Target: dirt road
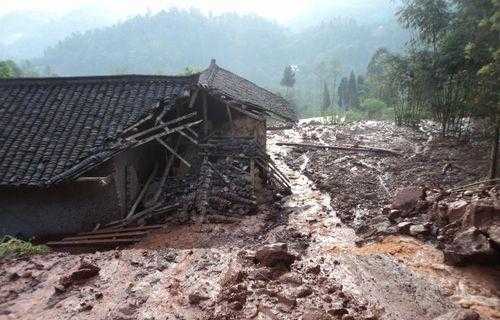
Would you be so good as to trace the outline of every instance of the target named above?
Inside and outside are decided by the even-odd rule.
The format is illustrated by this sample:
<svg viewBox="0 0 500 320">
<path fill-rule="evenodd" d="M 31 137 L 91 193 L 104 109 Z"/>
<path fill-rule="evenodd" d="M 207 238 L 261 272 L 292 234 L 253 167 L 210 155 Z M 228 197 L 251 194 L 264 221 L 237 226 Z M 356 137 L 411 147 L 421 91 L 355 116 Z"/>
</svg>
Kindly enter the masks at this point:
<svg viewBox="0 0 500 320">
<path fill-rule="evenodd" d="M 304 173 L 311 155 L 307 153 L 297 156 L 293 170 L 285 160 L 289 149 L 276 146 L 278 141 L 300 142 L 304 133 L 299 129 L 269 134 L 268 146 L 270 154 L 291 181 L 293 194 L 285 198 L 272 210 L 263 210 L 257 215 L 243 218 L 241 222 L 230 224 L 187 224 L 165 228 L 155 233 L 133 248 L 77 255 L 57 253 L 20 259 L 0 260 L 0 319 L 273 319 L 415 319 L 430 320 L 454 310 L 465 308 L 478 311 L 484 319 L 500 319 L 498 292 L 499 283 L 498 270 L 474 267 L 460 269 L 443 265 L 441 252 L 432 246 L 409 237 L 389 236 L 378 242 L 360 245 L 354 229 L 341 223 L 329 193 L 320 191 Z"/>
</svg>

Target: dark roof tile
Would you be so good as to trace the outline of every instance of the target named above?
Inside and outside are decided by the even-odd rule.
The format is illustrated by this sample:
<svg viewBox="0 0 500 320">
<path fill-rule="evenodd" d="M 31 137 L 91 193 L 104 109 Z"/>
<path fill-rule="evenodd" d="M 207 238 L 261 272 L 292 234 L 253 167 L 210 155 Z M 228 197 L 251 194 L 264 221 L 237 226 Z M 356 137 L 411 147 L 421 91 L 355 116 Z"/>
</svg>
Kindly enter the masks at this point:
<svg viewBox="0 0 500 320">
<path fill-rule="evenodd" d="M 131 75 L 127 76 L 51 78 L 13 79 L 0 79 L 0 185 L 39 185 L 55 183 L 67 177 L 64 172 L 79 166 L 91 166 L 99 163 L 113 152 L 119 150 L 112 143 L 123 129 L 131 125 L 146 115 L 159 100 L 172 99 L 195 84 L 198 77 L 142 76 Z"/>
<path fill-rule="evenodd" d="M 213 60 L 209 68 L 202 72 L 199 79 L 199 85 L 208 89 L 216 93 L 227 97 L 244 104 L 256 106 L 266 110 L 285 119 L 285 121 L 293 122 L 297 121 L 297 117 L 294 108 L 290 103 L 280 96 L 254 84 L 254 83 L 220 67 Z"/>
</svg>

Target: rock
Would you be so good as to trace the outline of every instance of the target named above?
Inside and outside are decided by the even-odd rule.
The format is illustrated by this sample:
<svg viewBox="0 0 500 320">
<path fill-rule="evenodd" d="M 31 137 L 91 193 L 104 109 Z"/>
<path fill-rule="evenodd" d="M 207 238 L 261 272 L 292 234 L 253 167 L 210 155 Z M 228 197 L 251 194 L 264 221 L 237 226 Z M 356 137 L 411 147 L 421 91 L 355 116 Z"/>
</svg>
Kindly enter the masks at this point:
<svg viewBox="0 0 500 320">
<path fill-rule="evenodd" d="M 389 215 L 388 216 L 389 220 L 393 222 L 398 218 L 400 217 L 401 213 L 401 211 L 396 209 L 393 209 L 389 211 Z"/>
<path fill-rule="evenodd" d="M 347 309 L 340 305 L 328 310 L 328 314 L 332 316 L 338 317 L 342 317 L 344 315 L 348 314 L 349 312 Z"/>
<path fill-rule="evenodd" d="M 296 298 L 303 298 L 308 296 L 312 294 L 313 292 L 313 290 L 309 287 L 300 287 L 295 290 L 294 289 L 293 296 Z"/>
<path fill-rule="evenodd" d="M 495 208 L 492 201 L 489 199 L 482 199 L 473 202 L 468 206 L 462 220 L 462 225 L 466 228 L 473 226 L 483 230 L 487 228 L 495 223 L 500 223 L 500 208 Z"/>
<path fill-rule="evenodd" d="M 193 292 L 188 295 L 188 299 L 190 304 L 198 304 L 201 302 L 209 299 L 209 297 L 198 292 Z"/>
<path fill-rule="evenodd" d="M 283 274 L 280 278 L 280 281 L 283 283 L 287 283 L 298 286 L 302 285 L 303 281 L 301 276 L 298 274 L 294 272 L 290 272 L 292 273 L 287 273 Z"/>
<path fill-rule="evenodd" d="M 427 233 L 428 229 L 427 230 L 426 226 L 420 224 L 418 225 L 414 225 L 410 226 L 409 231 L 409 233 L 413 236 L 415 236 Z"/>
<path fill-rule="evenodd" d="M 499 247 L 500 247 L 500 224 L 497 224 L 490 226 L 487 231 L 489 239 L 493 242 Z"/>
<path fill-rule="evenodd" d="M 307 274 L 308 273 L 316 275 L 320 274 L 321 270 L 321 268 L 319 264 L 313 267 L 309 267 L 307 270 Z"/>
<path fill-rule="evenodd" d="M 407 187 L 409 188 L 404 188 L 397 191 L 396 195 L 395 195 L 391 205 L 391 209 L 410 211 L 414 209 L 417 205 L 419 201 L 424 199 L 425 195 L 423 188 L 413 187 Z"/>
<path fill-rule="evenodd" d="M 479 320 L 480 318 L 479 314 L 473 311 L 467 310 L 454 310 L 456 311 L 451 311 L 434 319 L 435 320 Z"/>
<path fill-rule="evenodd" d="M 457 221 L 462 220 L 464 214 L 465 214 L 468 204 L 468 202 L 462 199 L 448 204 L 448 208 L 446 212 L 447 223 L 448 222 L 449 223 Z"/>
<path fill-rule="evenodd" d="M 399 233 L 406 234 L 409 232 L 410 228 L 412 225 L 412 223 L 407 221 L 403 221 L 405 222 L 402 222 L 397 225 L 398 231 Z"/>
<path fill-rule="evenodd" d="M 276 243 L 263 246 L 256 251 L 255 255 L 255 259 L 259 264 L 270 267 L 274 267 L 283 266 L 289 269 L 291 265 L 297 258 L 296 256 L 288 252 L 287 243 Z"/>
<path fill-rule="evenodd" d="M 15 281 L 19 279 L 20 277 L 21 276 L 17 273 L 15 272 L 13 272 L 9 274 L 8 279 L 10 281 Z"/>
<path fill-rule="evenodd" d="M 447 245 L 444 251 L 443 250 L 445 263 L 453 265 L 460 265 L 470 261 L 473 261 L 478 263 L 490 261 L 495 255 L 495 251 L 492 247 L 487 237 L 483 234 L 475 227 L 471 227 L 471 228 L 456 234 L 451 244 Z"/>
<path fill-rule="evenodd" d="M 322 311 L 318 310 L 308 310 L 302 315 L 301 319 L 304 320 L 323 320 L 330 319 L 330 317 Z"/>
<path fill-rule="evenodd" d="M 78 266 L 78 267 L 74 269 L 67 274 L 63 276 L 59 279 L 59 285 L 65 289 L 72 285 L 72 284 L 77 282 L 81 282 L 98 275 L 100 270 L 100 268 L 94 264 L 90 262 L 82 260 Z M 58 291 L 58 287 L 56 287 L 56 291 Z"/>
</svg>

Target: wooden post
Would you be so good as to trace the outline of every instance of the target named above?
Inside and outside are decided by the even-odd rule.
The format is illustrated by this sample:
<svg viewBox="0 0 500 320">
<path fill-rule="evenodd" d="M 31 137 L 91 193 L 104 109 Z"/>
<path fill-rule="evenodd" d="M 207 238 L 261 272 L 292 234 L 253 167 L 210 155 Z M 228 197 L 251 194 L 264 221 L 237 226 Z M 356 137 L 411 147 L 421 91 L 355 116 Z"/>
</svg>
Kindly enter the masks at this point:
<svg viewBox="0 0 500 320">
<path fill-rule="evenodd" d="M 154 169 L 152 171 L 150 175 L 144 185 L 134 204 L 133 205 L 125 219 L 127 219 L 131 217 L 135 212 L 135 211 L 142 200 L 148 188 L 155 176 L 157 172 L 158 168 L 158 163 L 155 163 Z"/>
<path fill-rule="evenodd" d="M 234 136 L 234 128 L 232 116 L 231 111 L 227 103 L 226 106 L 226 110 L 229 120 L 230 126 L 230 130 L 231 136 L 235 137 Z"/>
<path fill-rule="evenodd" d="M 192 95 L 191 96 L 190 102 L 188 107 L 190 108 L 188 109 L 192 109 L 196 101 L 199 91 L 199 89 L 196 89 Z"/>
</svg>

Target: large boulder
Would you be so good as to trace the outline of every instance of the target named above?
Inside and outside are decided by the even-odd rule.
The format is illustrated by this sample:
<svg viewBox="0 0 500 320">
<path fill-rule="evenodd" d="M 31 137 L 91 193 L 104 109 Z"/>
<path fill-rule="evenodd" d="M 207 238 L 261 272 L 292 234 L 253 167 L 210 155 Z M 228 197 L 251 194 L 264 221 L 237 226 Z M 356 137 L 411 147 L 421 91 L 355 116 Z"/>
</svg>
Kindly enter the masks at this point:
<svg viewBox="0 0 500 320">
<path fill-rule="evenodd" d="M 399 210 L 408 212 L 412 211 L 416 208 L 420 201 L 425 200 L 425 194 L 424 189 L 416 187 L 407 187 L 409 188 L 404 188 L 397 191 L 395 195 L 391 205 L 391 209 Z"/>
<path fill-rule="evenodd" d="M 448 204 L 448 207 L 446 211 L 446 217 L 447 223 L 451 223 L 457 221 L 461 221 L 466 211 L 468 204 L 468 202 L 462 199 Z"/>
<path fill-rule="evenodd" d="M 445 263 L 453 265 L 461 265 L 470 262 L 479 263 L 483 263 L 491 261 L 498 254 L 492 246 L 487 236 L 484 234 L 476 227 L 472 227 L 456 234 L 451 244 L 447 245 L 444 251 L 444 255 Z"/>
<path fill-rule="evenodd" d="M 288 248 L 286 243 L 275 243 L 273 244 L 265 245 L 259 248 L 255 253 L 255 260 L 260 264 L 269 267 L 274 267 L 283 266 L 289 269 L 291 265 L 297 258 L 296 256 L 288 252 Z"/>
<path fill-rule="evenodd" d="M 493 203 L 492 199 L 481 199 L 471 203 L 467 208 L 462 220 L 462 224 L 464 228 L 472 227 L 473 226 L 478 228 L 482 230 L 486 230 L 490 226 L 494 224 L 500 224 L 500 208 L 496 208 Z"/>
</svg>

